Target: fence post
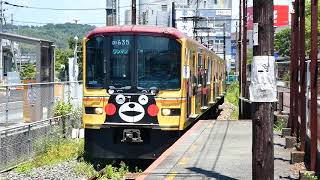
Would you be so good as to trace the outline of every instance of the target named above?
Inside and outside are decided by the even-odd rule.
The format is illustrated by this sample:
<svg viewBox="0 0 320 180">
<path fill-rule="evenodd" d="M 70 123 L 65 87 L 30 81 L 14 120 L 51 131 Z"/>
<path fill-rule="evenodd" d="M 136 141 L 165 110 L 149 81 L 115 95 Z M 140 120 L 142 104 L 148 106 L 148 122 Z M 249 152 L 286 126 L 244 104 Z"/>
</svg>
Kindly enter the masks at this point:
<svg viewBox="0 0 320 180">
<path fill-rule="evenodd" d="M 30 158 L 31 146 L 31 136 L 30 138 L 31 134 L 30 136 L 31 132 L 31 126 L 29 123 L 28 128 L 28 140 L 27 138 L 28 146 L 28 155 Z"/>
<path fill-rule="evenodd" d="M 9 118 L 8 120 L 9 116 L 8 118 L 9 112 L 9 102 L 10 94 L 10 90 L 8 86 L 6 86 L 6 111 L 5 109 L 6 113 L 6 126 L 5 124 L 6 128 L 8 126 L 8 122 Z"/>
<path fill-rule="evenodd" d="M 283 111 L 283 92 L 279 92 L 279 112 L 282 113 Z"/>
</svg>

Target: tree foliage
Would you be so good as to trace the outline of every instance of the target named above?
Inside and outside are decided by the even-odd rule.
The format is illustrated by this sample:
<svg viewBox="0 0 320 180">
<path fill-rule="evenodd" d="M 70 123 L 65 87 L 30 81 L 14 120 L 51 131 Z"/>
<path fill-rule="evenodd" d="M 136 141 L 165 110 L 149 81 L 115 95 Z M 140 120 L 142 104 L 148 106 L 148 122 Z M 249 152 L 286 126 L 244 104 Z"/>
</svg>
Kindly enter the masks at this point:
<svg viewBox="0 0 320 180">
<path fill-rule="evenodd" d="M 274 46 L 276 51 L 278 51 L 280 56 L 285 57 L 290 56 L 291 38 L 290 34 L 292 29 L 286 28 L 280 31 L 275 35 Z"/>
<path fill-rule="evenodd" d="M 279 55 L 284 57 L 286 56 L 290 56 L 291 38 L 291 29 L 290 31 L 289 27 L 278 32 L 275 36 L 275 50 L 278 51 L 279 51 Z M 306 6 L 305 10 L 306 16 L 305 20 L 306 26 L 305 24 L 306 33 L 305 31 L 306 43 L 306 51 L 307 55 L 310 54 L 311 48 L 311 4 L 310 0 L 306 0 Z M 318 18 L 318 33 L 320 30 L 320 18 Z M 318 14 L 320 14 L 320 4 L 318 4 Z M 320 41 L 318 41 L 318 46 L 320 45 Z"/>
<path fill-rule="evenodd" d="M 34 64 L 28 63 L 30 64 L 27 64 L 25 65 L 20 73 L 20 76 L 22 80 L 32 80 L 36 78 L 36 68 Z"/>
<path fill-rule="evenodd" d="M 37 38 L 49 40 L 54 42 L 57 48 L 60 48 L 65 49 L 69 47 L 68 40 L 70 37 L 72 38 L 76 36 L 80 37 L 79 38 L 80 43 L 82 41 L 81 40 L 87 33 L 95 28 L 95 26 L 93 26 L 85 24 L 80 24 L 66 23 L 64 24 L 48 24 L 41 26 L 24 26 L 18 25 L 20 26 L 12 25 L 7 25 L 7 31 L 13 33 L 32 37 Z"/>
<path fill-rule="evenodd" d="M 68 79 L 68 75 L 67 77 L 69 65 L 68 64 L 68 58 L 74 57 L 73 56 L 73 51 L 70 49 L 56 49 L 56 59 L 55 64 L 56 78 L 59 80 L 63 81 L 67 81 Z"/>
</svg>

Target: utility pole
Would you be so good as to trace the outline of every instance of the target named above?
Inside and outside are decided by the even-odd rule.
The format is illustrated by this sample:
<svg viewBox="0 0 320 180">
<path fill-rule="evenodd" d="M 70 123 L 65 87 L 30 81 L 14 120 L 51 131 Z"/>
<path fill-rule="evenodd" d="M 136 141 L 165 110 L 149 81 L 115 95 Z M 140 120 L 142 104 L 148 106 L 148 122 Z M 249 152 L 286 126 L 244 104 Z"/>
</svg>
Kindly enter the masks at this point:
<svg viewBox="0 0 320 180">
<path fill-rule="evenodd" d="M 253 133 L 252 140 L 252 179 L 274 180 L 274 158 L 273 135 L 273 108 L 272 104 L 276 99 L 276 93 L 273 91 L 275 87 L 274 70 L 274 48 L 273 5 L 273 1 L 259 0 L 254 0 L 253 3 L 254 12 L 253 16 L 254 28 L 253 66 L 252 70 L 253 74 L 256 73 L 252 79 L 252 83 L 249 87 L 254 91 L 252 97 L 250 94 L 250 99 L 252 102 L 252 120 L 253 124 L 252 129 Z M 259 82 L 259 76 L 269 77 L 268 81 Z M 263 88 L 266 87 L 272 87 L 268 90 Z M 264 95 L 259 96 L 260 92 Z M 261 91 L 258 93 L 255 91 Z"/>
<path fill-rule="evenodd" d="M 242 0 L 239 0 L 239 27 L 238 44 L 238 51 L 237 49 L 238 57 L 238 80 L 241 88 L 241 85 L 241 58 L 242 60 L 241 55 L 241 49 L 242 49 L 241 45 L 241 41 L 242 35 L 241 37 L 242 27 Z M 239 101 L 239 106 L 242 106 L 241 105 L 241 101 Z M 240 111 L 241 107 L 239 109 Z M 241 94 L 240 95 L 241 97 Z"/>
<path fill-rule="evenodd" d="M 0 39 L 0 83 L 4 80 L 3 73 L 3 54 L 2 39 Z M 3 1 L 1 0 L 0 1 L 0 32 L 3 32 L 3 8 L 2 4 L 3 6 Z"/>
<path fill-rule="evenodd" d="M 172 2 L 172 16 L 171 14 L 172 20 L 172 27 L 176 28 L 176 17 L 175 6 L 175 2 Z"/>
<path fill-rule="evenodd" d="M 226 24 L 225 22 L 223 25 L 223 45 L 224 59 L 225 63 L 226 61 L 226 26 L 225 28 Z"/>
<path fill-rule="evenodd" d="M 199 0 L 196 0 L 196 14 L 194 18 L 193 17 L 194 23 L 193 22 L 194 26 L 193 36 L 194 36 L 197 41 L 198 39 L 197 31 L 198 25 L 198 21 L 199 15 L 198 11 L 199 5 Z"/>
<path fill-rule="evenodd" d="M 3 32 L 3 2 L 4 1 L 0 0 L 0 14 L 1 12 L 0 17 L 1 15 L 0 20 L 0 31 Z"/>
<path fill-rule="evenodd" d="M 241 89 L 242 97 L 245 98 L 247 97 L 246 91 L 247 85 L 246 87 L 247 77 L 246 69 L 247 63 L 247 0 L 243 0 L 243 31 L 242 48 L 242 71 L 241 69 L 242 75 L 241 74 L 242 78 L 241 76 L 242 81 L 242 85 Z M 245 108 L 244 106 L 241 108 Z"/>
<path fill-rule="evenodd" d="M 318 23 L 318 0 L 311 0 L 311 65 L 310 69 L 311 73 L 311 103 L 310 107 L 311 113 L 311 119 L 310 123 L 311 133 L 311 150 L 310 154 L 311 164 L 311 170 L 316 172 L 317 168 L 317 129 L 318 125 L 317 118 L 317 91 L 318 69 L 317 61 L 318 49 L 318 44 L 317 46 L 318 40 L 318 29 L 317 31 Z"/>
<path fill-rule="evenodd" d="M 136 25 L 136 0 L 132 0 L 132 4 L 131 8 L 132 12 L 131 10 L 132 14 L 132 25 Z"/>
<path fill-rule="evenodd" d="M 120 0 L 118 0 L 117 3 L 117 15 L 118 21 L 118 25 L 120 25 Z"/>
<path fill-rule="evenodd" d="M 106 0 L 106 26 L 112 26 L 116 24 L 116 0 Z"/>
</svg>

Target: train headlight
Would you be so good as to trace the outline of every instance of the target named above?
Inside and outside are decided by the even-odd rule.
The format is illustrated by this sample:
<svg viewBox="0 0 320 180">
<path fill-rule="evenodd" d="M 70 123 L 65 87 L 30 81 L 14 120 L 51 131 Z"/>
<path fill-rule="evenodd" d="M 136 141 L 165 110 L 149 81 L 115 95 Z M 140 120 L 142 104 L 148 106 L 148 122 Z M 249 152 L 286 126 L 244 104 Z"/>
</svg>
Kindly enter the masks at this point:
<svg viewBox="0 0 320 180">
<path fill-rule="evenodd" d="M 98 107 L 96 108 L 95 109 L 95 113 L 98 114 L 103 114 L 103 108 Z"/>
<path fill-rule="evenodd" d="M 170 116 L 171 112 L 171 109 L 162 109 L 162 115 L 166 116 Z"/>
</svg>

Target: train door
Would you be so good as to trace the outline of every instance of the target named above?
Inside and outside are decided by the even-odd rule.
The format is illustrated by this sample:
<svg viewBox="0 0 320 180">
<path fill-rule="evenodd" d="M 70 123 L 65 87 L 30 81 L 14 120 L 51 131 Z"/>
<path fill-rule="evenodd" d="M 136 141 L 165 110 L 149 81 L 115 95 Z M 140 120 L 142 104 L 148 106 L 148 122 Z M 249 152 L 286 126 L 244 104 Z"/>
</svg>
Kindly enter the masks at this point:
<svg viewBox="0 0 320 180">
<path fill-rule="evenodd" d="M 207 105 L 207 82 L 206 84 L 207 76 L 207 61 L 208 61 L 207 57 L 204 56 L 203 61 L 202 73 L 201 74 L 202 78 L 201 76 L 202 82 L 201 81 L 202 85 L 202 92 L 201 96 L 202 94 L 201 106 L 203 107 Z"/>
<path fill-rule="evenodd" d="M 194 51 L 192 54 L 191 68 L 192 66 L 192 75 L 190 79 L 191 79 L 191 90 L 192 88 L 191 95 L 191 113 L 195 115 L 196 113 L 196 102 L 197 86 L 197 73 L 196 54 Z"/>
<path fill-rule="evenodd" d="M 217 95 L 218 93 L 218 60 L 215 60 L 215 66 L 214 70 L 215 68 L 214 75 L 214 95 L 215 99 L 219 96 Z"/>
<path fill-rule="evenodd" d="M 189 51 L 186 47 L 185 52 L 186 50 L 185 57 L 186 55 L 185 65 L 189 65 L 190 68 L 189 69 L 190 72 L 189 73 L 190 75 L 188 80 L 187 81 L 186 89 L 187 91 L 186 96 L 187 94 L 187 118 L 189 118 L 192 112 L 192 72 L 191 67 L 193 67 L 192 65 L 192 61 L 190 61 L 192 54 L 192 50 Z"/>
<path fill-rule="evenodd" d="M 207 79 L 206 77 L 207 91 L 207 103 L 212 101 L 212 89 L 211 85 L 212 77 L 212 60 L 209 56 L 208 61 L 207 76 L 206 75 Z"/>
<path fill-rule="evenodd" d="M 196 101 L 195 103 L 196 107 L 196 113 L 200 115 L 202 103 L 202 95 L 203 83 L 202 85 L 203 79 L 203 58 L 201 54 L 199 53 L 198 52 L 197 59 L 197 63 L 196 67 L 197 73 L 196 71 L 197 78 L 196 99 L 195 97 Z"/>
</svg>

